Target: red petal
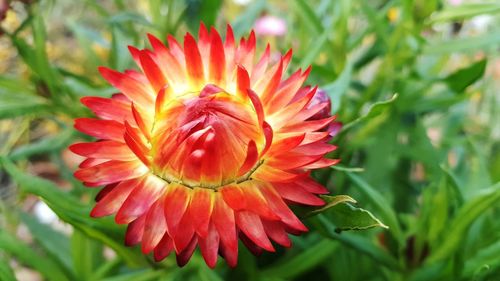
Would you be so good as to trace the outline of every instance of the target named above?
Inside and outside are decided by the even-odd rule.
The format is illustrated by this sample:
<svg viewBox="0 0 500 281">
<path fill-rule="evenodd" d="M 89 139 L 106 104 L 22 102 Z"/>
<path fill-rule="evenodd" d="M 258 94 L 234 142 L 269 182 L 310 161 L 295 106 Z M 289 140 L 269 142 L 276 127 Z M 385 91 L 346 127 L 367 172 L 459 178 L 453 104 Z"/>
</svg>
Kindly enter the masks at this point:
<svg viewBox="0 0 500 281">
<path fill-rule="evenodd" d="M 112 120 L 101 120 L 89 118 L 79 118 L 75 120 L 74 128 L 84 133 L 99 139 L 106 139 L 110 140 L 123 141 L 124 125 L 116 121 Z"/>
<path fill-rule="evenodd" d="M 224 90 L 217 86 L 213 84 L 208 84 L 204 86 L 199 95 L 200 98 L 212 95 L 219 93 L 224 92 Z"/>
<path fill-rule="evenodd" d="M 100 200 L 96 203 L 95 207 L 91 210 L 90 216 L 95 217 L 100 217 L 110 215 L 117 212 L 123 203 L 132 191 L 137 185 L 139 182 L 138 178 L 121 182 Z"/>
<path fill-rule="evenodd" d="M 187 33 L 184 39 L 184 46 L 186 66 L 187 73 L 191 81 L 196 87 L 200 87 L 203 83 L 204 78 L 204 74 L 203 65 L 199 50 L 195 40 L 191 34 Z"/>
<path fill-rule="evenodd" d="M 252 175 L 252 178 L 260 180 L 266 182 L 289 182 L 294 180 L 301 175 L 291 173 L 269 166 L 264 163 L 264 164 L 259 167 Z"/>
<path fill-rule="evenodd" d="M 273 130 L 271 126 L 266 122 L 264 121 L 262 124 L 262 128 L 265 138 L 265 145 L 263 149 L 260 154 L 260 158 L 261 157 L 266 154 L 268 150 L 272 144 L 273 136 Z"/>
<path fill-rule="evenodd" d="M 244 191 L 238 186 L 240 185 L 233 185 L 229 186 L 229 185 L 220 189 L 220 191 L 225 202 L 230 208 L 236 211 L 240 210 L 244 210 L 247 208 L 246 203 Z"/>
<path fill-rule="evenodd" d="M 331 159 L 323 158 L 319 160 L 302 167 L 304 169 L 317 169 L 321 168 L 328 167 L 335 165 L 340 162 L 340 159 Z"/>
<path fill-rule="evenodd" d="M 81 168 L 87 168 L 92 167 L 97 165 L 108 161 L 108 159 L 98 159 L 88 158 L 81 162 L 78 167 Z"/>
<path fill-rule="evenodd" d="M 212 26 L 211 31 L 211 39 L 210 54 L 210 58 L 209 79 L 217 84 L 225 84 L 225 76 L 226 72 L 225 65 L 226 65 L 225 61 L 225 57 L 223 44 L 220 36 L 216 30 Z"/>
<path fill-rule="evenodd" d="M 322 159 L 323 155 L 306 155 L 295 153 L 290 152 L 288 153 L 284 153 L 280 155 L 275 156 L 267 161 L 266 160 L 266 165 L 271 166 L 280 170 L 290 170 L 299 168 L 303 169 L 308 165 Z"/>
<path fill-rule="evenodd" d="M 287 153 L 294 148 L 300 145 L 303 140 L 304 140 L 305 136 L 305 134 L 298 134 L 300 135 L 279 139 L 281 140 L 275 140 L 267 153 L 267 157 L 270 157 L 277 154 Z"/>
<path fill-rule="evenodd" d="M 226 204 L 220 194 L 216 194 L 214 209 L 212 215 L 212 222 L 216 229 L 219 234 L 221 241 L 221 247 L 223 247 L 228 256 L 234 257 L 233 255 L 236 251 L 236 256 L 234 260 L 232 260 L 235 264 L 237 257 L 238 245 L 235 224 L 234 213 L 232 209 Z M 225 256 L 228 261 L 229 264 L 228 258 L 229 257 Z"/>
<path fill-rule="evenodd" d="M 168 43 L 170 50 L 170 52 L 173 56 L 184 69 L 185 66 L 185 56 L 181 46 L 180 45 L 177 41 L 172 35 L 168 35 L 167 38 Z"/>
<path fill-rule="evenodd" d="M 188 188 L 181 186 L 177 184 L 171 184 L 167 187 L 168 191 L 166 195 L 165 204 L 165 215 L 167 222 L 167 230 L 170 236 L 173 237 L 177 230 L 179 223 L 183 216 L 185 212 L 190 199 L 189 192 Z"/>
<path fill-rule="evenodd" d="M 335 116 L 334 116 L 327 118 L 318 120 L 306 121 L 287 126 L 282 128 L 281 131 L 284 132 L 311 132 L 316 131 L 322 128 L 323 128 L 330 123 L 335 119 Z"/>
<path fill-rule="evenodd" d="M 333 145 L 326 143 L 310 143 L 312 144 L 302 145 L 293 149 L 294 154 L 295 153 L 299 153 L 309 155 L 323 155 L 332 151 L 334 151 L 337 147 Z"/>
<path fill-rule="evenodd" d="M 209 267 L 213 269 L 217 263 L 219 244 L 219 236 L 213 224 L 210 224 L 210 228 L 206 237 L 198 237 L 200 250 L 203 257 L 206 263 Z"/>
<path fill-rule="evenodd" d="M 142 66 L 144 73 L 148 79 L 152 86 L 155 91 L 156 92 L 157 92 L 162 88 L 164 87 L 167 82 L 162 72 L 159 67 L 146 51 L 142 51 L 144 52 L 140 52 L 140 62 Z"/>
<path fill-rule="evenodd" d="M 289 208 L 284 202 L 279 194 L 275 191 L 273 187 L 267 184 L 262 184 L 257 186 L 266 198 L 270 208 L 276 214 L 281 218 L 282 222 L 296 230 L 303 232 L 307 231 L 307 229 L 302 223 Z"/>
<path fill-rule="evenodd" d="M 239 65 L 237 65 L 237 86 L 236 93 L 242 100 L 246 100 L 247 94 L 247 93 L 250 89 L 250 80 L 249 75 L 247 71 L 243 66 Z"/>
<path fill-rule="evenodd" d="M 257 148 L 255 143 L 252 139 L 248 144 L 247 148 L 247 152 L 246 157 L 236 177 L 240 177 L 244 175 L 252 169 L 255 165 L 259 159 Z"/>
<path fill-rule="evenodd" d="M 97 117 L 108 120 L 114 120 L 119 122 L 123 122 L 128 119 L 129 123 L 133 118 L 130 109 L 130 102 L 126 102 L 115 99 L 98 97 L 83 97 L 81 100 L 82 104 L 88 107 Z"/>
<path fill-rule="evenodd" d="M 177 262 L 178 266 L 182 267 L 183 266 L 187 263 L 193 254 L 197 244 L 197 238 L 198 237 L 194 236 L 189 244 L 182 252 L 177 255 Z"/>
<path fill-rule="evenodd" d="M 282 82 L 271 101 L 267 106 L 270 110 L 269 112 L 274 112 L 278 111 L 284 107 L 288 105 L 307 78 L 311 70 L 311 67 L 308 67 L 302 74 L 300 69 L 293 74 L 286 80 Z M 315 90 L 311 96 L 314 95 Z"/>
<path fill-rule="evenodd" d="M 258 97 L 256 93 L 249 89 L 248 89 L 247 93 L 252 103 L 257 115 L 259 125 L 263 123 L 264 119 L 264 112 L 262 104 L 259 97 Z"/>
<path fill-rule="evenodd" d="M 240 184 L 242 190 L 244 194 L 245 206 L 245 210 L 249 211 L 269 220 L 278 220 L 280 219 L 269 207 L 267 202 L 265 198 L 261 193 L 255 186 L 261 183 L 254 181 L 247 181 Z"/>
<path fill-rule="evenodd" d="M 174 246 L 174 248 L 177 254 L 179 254 L 187 248 L 188 246 L 193 237 L 196 237 L 193 225 L 190 217 L 187 212 L 186 210 L 186 212 L 179 223 L 179 226 L 173 238 Z"/>
<path fill-rule="evenodd" d="M 315 206 L 321 206 L 326 203 L 321 199 L 315 195 L 306 191 L 300 186 L 293 183 L 273 183 L 274 187 L 282 197 L 288 200 L 298 203 Z"/>
<path fill-rule="evenodd" d="M 141 240 L 143 236 L 144 231 L 144 227 L 146 215 L 146 213 L 133 221 L 128 225 L 125 237 L 125 245 L 130 246 L 132 246 L 138 244 Z"/>
<path fill-rule="evenodd" d="M 225 40 L 224 47 L 226 59 L 226 69 L 227 73 L 232 73 L 232 67 L 235 67 L 234 66 L 235 44 L 233 31 L 230 25 L 227 25 L 226 37 Z"/>
<path fill-rule="evenodd" d="M 281 222 L 264 220 L 262 222 L 267 235 L 274 241 L 279 244 L 285 247 L 289 247 L 291 246 L 291 242 Z"/>
<path fill-rule="evenodd" d="M 221 243 L 220 246 L 220 254 L 225 260 L 229 267 L 233 268 L 236 267 L 238 258 L 238 248 L 236 247 L 235 249 L 231 249 L 223 243 Z"/>
<path fill-rule="evenodd" d="M 157 64 L 169 82 L 171 87 L 174 83 L 185 84 L 184 69 L 179 62 L 170 52 L 160 40 L 152 35 L 148 33 L 148 37 L 156 55 Z"/>
<path fill-rule="evenodd" d="M 130 179 L 136 178 L 143 175 L 147 172 L 147 168 L 139 161 L 120 161 L 112 160 L 97 165 L 92 167 L 79 169 L 73 174 L 76 178 L 82 181 L 99 185 L 104 185 Z"/>
<path fill-rule="evenodd" d="M 98 202 L 101 200 L 108 194 L 116 187 L 118 183 L 114 183 L 105 186 L 97 193 L 95 197 L 95 201 Z"/>
<path fill-rule="evenodd" d="M 263 74 L 264 74 L 269 62 L 270 54 L 270 46 L 271 45 L 267 44 L 265 51 L 259 61 L 253 69 L 251 77 L 251 82 L 255 82 L 260 79 Z"/>
<path fill-rule="evenodd" d="M 274 73 L 268 80 L 261 94 L 260 93 L 260 97 L 264 104 L 267 104 L 274 94 L 280 83 L 283 71 L 283 59 L 281 59 Z"/>
<path fill-rule="evenodd" d="M 136 156 L 138 158 L 144 163 L 144 165 L 148 166 L 150 165 L 149 154 L 150 151 L 148 147 L 144 144 L 142 139 L 139 135 L 137 131 L 133 128 L 126 121 L 125 125 L 126 131 L 123 137 L 125 141 L 125 142 L 129 148 Z"/>
<path fill-rule="evenodd" d="M 151 129 L 148 124 L 145 123 L 143 118 L 137 108 L 136 108 L 133 103 L 131 108 L 133 116 L 136 123 L 141 131 L 145 137 L 149 140 L 151 139 L 151 137 L 150 133 Z"/>
<path fill-rule="evenodd" d="M 141 51 L 133 46 L 130 46 L 129 44 L 128 49 L 133 59 L 138 66 L 143 70 L 143 68 L 140 62 L 140 55 Z"/>
<path fill-rule="evenodd" d="M 173 249 L 173 243 L 172 239 L 167 235 L 169 234 L 165 234 L 154 250 L 154 258 L 156 262 L 158 262 L 164 259 L 170 254 Z"/>
<path fill-rule="evenodd" d="M 236 212 L 236 221 L 238 228 L 242 230 L 245 235 L 253 242 L 258 246 L 268 251 L 273 252 L 275 251 L 273 247 L 266 234 L 261 221 L 258 215 L 252 213 L 247 211 Z"/>
<path fill-rule="evenodd" d="M 191 221 L 197 234 L 201 237 L 207 236 L 210 219 L 214 204 L 214 192 L 205 188 L 195 188 L 192 193 L 191 203 L 190 203 L 188 212 L 191 218 Z"/>
<path fill-rule="evenodd" d="M 158 244 L 162 238 L 166 233 L 167 228 L 164 213 L 164 196 L 162 196 L 153 204 L 147 213 L 146 218 L 143 237 L 142 242 L 142 253 L 147 254 L 153 250 Z"/>
<path fill-rule="evenodd" d="M 79 143 L 71 145 L 69 148 L 73 153 L 86 157 L 91 158 L 100 158 L 118 160 L 124 160 L 124 161 L 136 159 L 136 156 L 130 150 L 127 145 L 121 142 L 113 141 L 98 141 L 100 142 L 84 143 Z"/>
<path fill-rule="evenodd" d="M 305 191 L 317 194 L 325 194 L 329 193 L 328 189 L 327 189 L 322 185 L 318 183 L 312 179 L 308 177 L 304 177 L 306 178 L 302 178 L 299 180 L 295 181 L 295 183 L 301 186 Z"/>
<path fill-rule="evenodd" d="M 133 79 L 131 74 L 125 74 L 103 67 L 99 67 L 99 70 L 102 76 L 112 85 L 118 89 L 122 92 L 132 101 L 146 108 L 153 104 L 153 97 L 155 93 L 149 88 L 139 81 L 134 78 Z"/>
<path fill-rule="evenodd" d="M 158 198 L 165 189 L 165 185 L 163 181 L 159 179 L 155 176 L 150 175 L 145 177 L 131 193 L 118 211 L 115 220 L 118 224 L 122 224 L 129 223 L 147 212 L 149 209 Z"/>
</svg>

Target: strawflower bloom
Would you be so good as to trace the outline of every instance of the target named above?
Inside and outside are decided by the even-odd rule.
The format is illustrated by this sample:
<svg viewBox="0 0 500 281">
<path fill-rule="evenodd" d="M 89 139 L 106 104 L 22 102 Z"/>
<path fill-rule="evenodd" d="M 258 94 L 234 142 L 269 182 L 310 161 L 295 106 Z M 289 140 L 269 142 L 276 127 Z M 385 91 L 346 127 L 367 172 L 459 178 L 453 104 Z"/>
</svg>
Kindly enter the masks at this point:
<svg viewBox="0 0 500 281">
<path fill-rule="evenodd" d="M 180 266 L 186 264 L 197 246 L 209 267 L 215 267 L 219 253 L 231 267 L 237 265 L 238 237 L 254 254 L 275 250 L 271 241 L 286 247 L 292 245 L 287 233 L 299 234 L 308 230 L 287 206 L 291 203 L 316 206 L 325 204 L 317 195 L 328 193 L 327 189 L 310 178 L 310 170 L 334 165 L 339 160 L 323 158 L 336 147 L 327 143 L 329 132 L 321 131 L 335 120 L 332 116 L 316 120 L 307 120 L 329 104 L 324 102 L 308 107 L 317 87 L 302 86 L 311 69 L 296 71 L 287 78 L 284 74 L 292 55 L 291 51 L 271 66 L 269 45 L 255 64 L 256 40 L 253 32 L 236 45 L 231 27 L 228 25 L 225 42 L 214 28 L 209 31 L 201 24 L 198 43 L 189 33 L 185 35 L 183 47 L 172 37 L 168 37 L 168 47 L 155 37 L 148 35 L 153 50 L 128 48 L 141 71 L 127 70 L 122 73 L 103 67 L 99 69 L 103 77 L 121 92 L 109 98 L 86 97 L 81 100 L 99 118 L 80 118 L 74 123 L 77 129 L 98 139 L 96 142 L 74 144 L 70 148 L 73 152 L 86 157 L 74 175 L 88 187 L 105 186 L 98 194 L 91 216 L 98 217 L 116 214 L 115 219 L 118 224 L 128 224 L 125 242 L 128 246 L 141 243 L 143 253 L 152 253 L 158 262 L 174 251 Z"/>
</svg>

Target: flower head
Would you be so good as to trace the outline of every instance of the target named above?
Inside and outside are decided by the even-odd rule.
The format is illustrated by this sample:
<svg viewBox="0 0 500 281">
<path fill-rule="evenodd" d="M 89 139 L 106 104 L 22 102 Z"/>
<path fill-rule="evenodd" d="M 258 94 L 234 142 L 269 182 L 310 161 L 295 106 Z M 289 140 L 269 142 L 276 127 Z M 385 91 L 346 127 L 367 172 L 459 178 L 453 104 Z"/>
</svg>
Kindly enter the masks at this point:
<svg viewBox="0 0 500 281">
<path fill-rule="evenodd" d="M 96 198 L 97 203 L 91 213 L 94 218 L 116 213 L 115 222 L 128 225 L 125 241 L 127 245 L 141 244 L 143 253 L 152 253 L 158 262 L 174 251 L 180 266 L 188 262 L 197 245 L 209 267 L 215 266 L 219 253 L 232 267 L 237 264 L 238 236 L 250 250 L 258 255 L 262 250 L 275 251 L 272 242 L 288 247 L 291 243 L 287 234 L 299 234 L 308 230 L 289 208 L 287 204 L 322 205 L 323 201 L 316 195 L 329 192 L 310 178 L 310 170 L 335 164 L 337 160 L 327 159 L 323 156 L 336 148 L 325 142 L 329 139 L 328 132 L 320 131 L 335 119 L 331 116 L 315 120 L 307 120 L 328 105 L 326 101 L 310 106 L 317 87 L 302 86 L 311 69 L 298 70 L 286 78 L 284 73 L 291 59 L 291 51 L 271 66 L 269 45 L 255 64 L 256 42 L 254 33 L 236 45 L 230 25 L 224 42 L 214 27 L 209 31 L 201 24 L 198 43 L 188 32 L 182 46 L 172 37 L 168 37 L 168 48 L 156 37 L 148 35 L 153 50 L 128 48 L 141 71 L 129 70 L 122 73 L 102 67 L 100 71 L 104 78 L 121 92 L 109 98 L 86 97 L 81 100 L 98 118 L 80 118 L 74 123 L 77 129 L 98 139 L 96 142 L 75 144 L 69 148 L 75 153 L 86 157 L 74 175 L 89 187 L 104 186 Z"/>
</svg>

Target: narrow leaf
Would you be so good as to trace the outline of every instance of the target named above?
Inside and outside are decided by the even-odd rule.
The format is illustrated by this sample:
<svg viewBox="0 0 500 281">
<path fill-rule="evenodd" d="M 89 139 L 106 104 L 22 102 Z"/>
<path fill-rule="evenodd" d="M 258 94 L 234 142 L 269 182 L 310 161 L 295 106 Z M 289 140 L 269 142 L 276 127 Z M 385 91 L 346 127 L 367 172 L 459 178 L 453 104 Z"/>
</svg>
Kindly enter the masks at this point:
<svg viewBox="0 0 500 281">
<path fill-rule="evenodd" d="M 443 81 L 448 85 L 450 89 L 458 93 L 462 92 L 469 86 L 481 78 L 484 74 L 486 67 L 487 60 L 483 59 L 465 68 L 460 69 L 447 77 Z"/>
</svg>

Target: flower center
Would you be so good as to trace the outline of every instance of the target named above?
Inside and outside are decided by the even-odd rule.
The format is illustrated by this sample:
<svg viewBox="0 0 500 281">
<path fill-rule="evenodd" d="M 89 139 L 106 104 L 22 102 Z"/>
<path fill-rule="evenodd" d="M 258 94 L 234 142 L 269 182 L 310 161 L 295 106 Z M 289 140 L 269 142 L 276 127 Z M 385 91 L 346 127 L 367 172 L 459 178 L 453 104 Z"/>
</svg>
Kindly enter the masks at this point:
<svg viewBox="0 0 500 281">
<path fill-rule="evenodd" d="M 168 103 L 168 107 L 164 109 L 160 115 L 155 117 L 155 127 L 152 134 L 152 150 L 153 162 L 152 169 L 154 174 L 166 181 L 178 183 L 190 188 L 200 187 L 212 189 L 216 189 L 230 183 L 238 183 L 250 179 L 251 175 L 260 164 L 258 163 L 248 172 L 242 175 L 240 170 L 246 158 L 249 142 L 253 141 L 257 144 L 263 144 L 264 139 L 251 104 L 242 103 L 233 96 L 223 92 L 204 96 L 202 91 L 197 97 L 193 95 L 180 97 L 174 101 Z"/>
</svg>

